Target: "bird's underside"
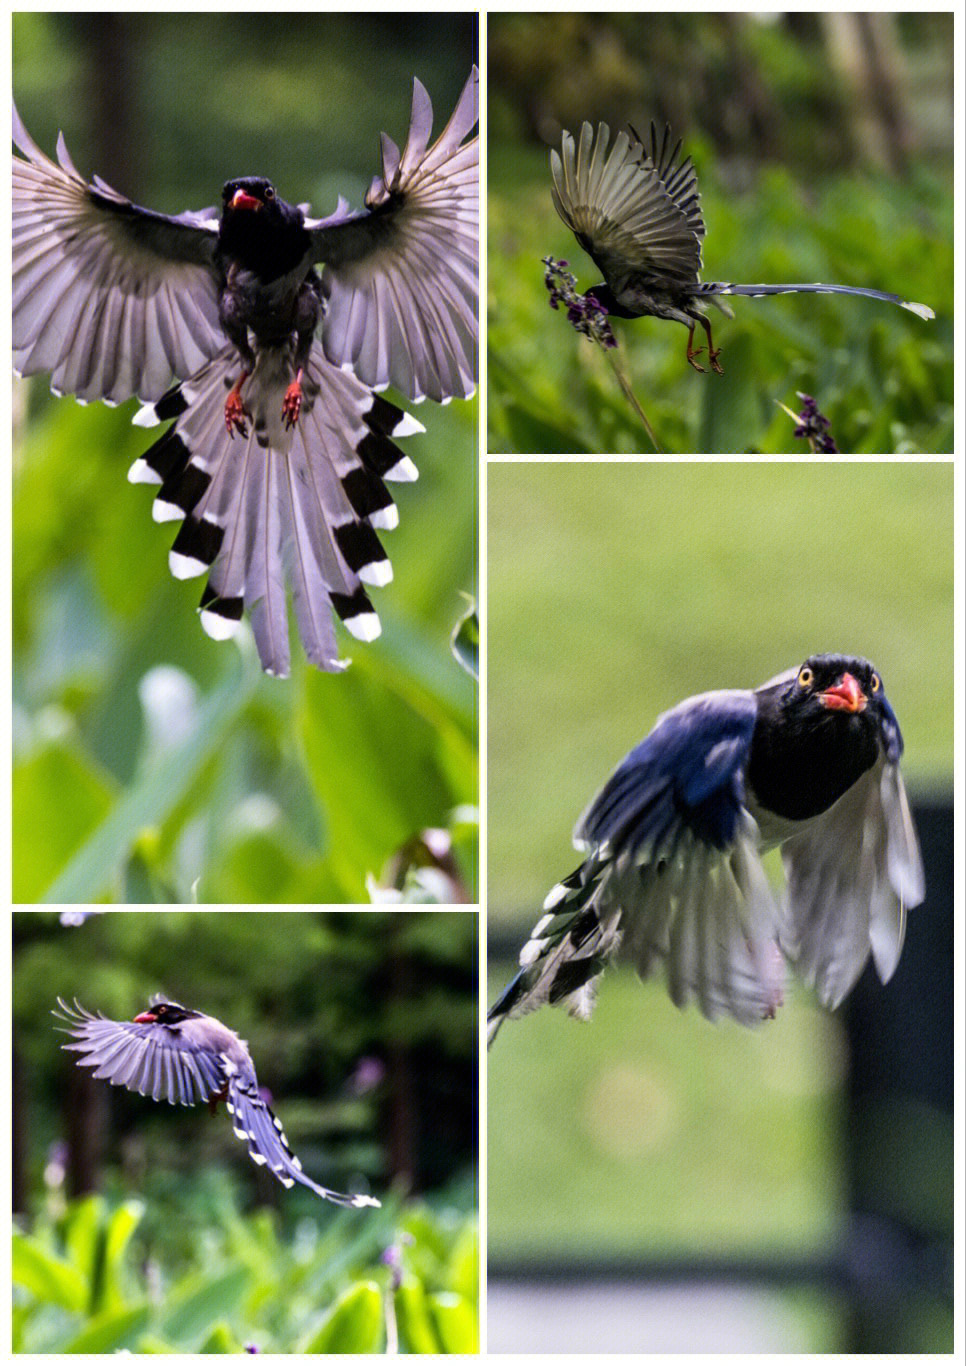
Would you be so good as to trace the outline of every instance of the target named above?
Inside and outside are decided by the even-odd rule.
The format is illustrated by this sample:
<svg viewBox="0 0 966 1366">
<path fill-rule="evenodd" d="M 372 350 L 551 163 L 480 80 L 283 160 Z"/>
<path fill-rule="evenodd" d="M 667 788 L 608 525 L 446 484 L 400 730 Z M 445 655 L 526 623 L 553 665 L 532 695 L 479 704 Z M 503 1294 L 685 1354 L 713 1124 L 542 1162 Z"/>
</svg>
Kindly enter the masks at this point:
<svg viewBox="0 0 966 1366">
<path fill-rule="evenodd" d="M 624 318 L 652 316 L 681 323 L 688 328 L 687 361 L 698 372 L 705 369 L 697 360 L 704 350 L 693 346 L 696 325 L 705 329 L 710 366 L 718 375 L 723 372 L 704 305 L 710 302 L 732 317 L 720 296 L 760 297 L 785 294 L 845 294 L 890 302 L 929 320 L 935 316 L 931 308 L 876 289 L 823 283 L 750 285 L 700 281 L 701 247 L 705 232 L 695 172 L 689 158 L 680 160 L 681 142 L 673 144 L 667 127 L 660 138 L 652 123 L 649 151 L 634 130 L 619 132 L 611 146 L 609 126 L 601 123 L 596 131 L 585 121 L 578 140 L 564 132 L 561 151 L 551 150 L 552 196 L 557 212 L 604 274 L 604 281 L 587 291 L 608 313 Z"/>
</svg>

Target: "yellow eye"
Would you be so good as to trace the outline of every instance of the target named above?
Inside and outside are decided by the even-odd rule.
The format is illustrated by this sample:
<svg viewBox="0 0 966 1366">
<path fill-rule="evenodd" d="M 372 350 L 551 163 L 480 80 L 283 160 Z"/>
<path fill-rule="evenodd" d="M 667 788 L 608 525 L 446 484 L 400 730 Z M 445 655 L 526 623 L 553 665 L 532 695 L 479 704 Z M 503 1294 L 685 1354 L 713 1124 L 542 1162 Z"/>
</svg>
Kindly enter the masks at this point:
<svg viewBox="0 0 966 1366">
<path fill-rule="evenodd" d="M 275 195 L 275 189 L 270 185 L 265 187 L 264 195 L 265 193 L 265 199 L 268 200 L 274 199 Z"/>
<path fill-rule="evenodd" d="M 814 679 L 813 671 L 808 667 L 804 665 L 799 672 L 797 681 L 800 687 L 810 687 Z"/>
<path fill-rule="evenodd" d="M 871 689 L 872 693 L 877 693 L 881 687 L 881 682 L 879 676 L 873 672 L 871 680 Z"/>
</svg>

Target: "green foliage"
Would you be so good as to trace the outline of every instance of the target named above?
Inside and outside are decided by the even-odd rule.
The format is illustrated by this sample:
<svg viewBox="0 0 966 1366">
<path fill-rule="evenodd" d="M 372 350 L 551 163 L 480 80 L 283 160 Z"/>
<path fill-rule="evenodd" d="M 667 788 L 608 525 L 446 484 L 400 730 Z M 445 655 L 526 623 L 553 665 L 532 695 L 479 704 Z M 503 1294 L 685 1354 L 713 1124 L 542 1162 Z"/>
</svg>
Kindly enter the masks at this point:
<svg viewBox="0 0 966 1366">
<path fill-rule="evenodd" d="M 620 361 L 665 453 L 809 453 L 778 403 L 800 410 L 799 391 L 814 395 L 841 452 L 946 453 L 952 449 L 952 185 L 945 175 L 921 167 L 910 185 L 852 174 L 803 187 L 781 170 L 766 170 L 747 194 L 725 192 L 699 142 L 694 147 L 708 236 L 703 277 L 754 283 L 822 280 L 887 289 L 935 308 L 936 320 L 928 323 L 889 304 L 829 295 L 734 300 L 733 322 L 711 310 L 725 375 L 697 374 L 684 362 L 685 329 L 656 319 L 614 321 Z M 554 213 L 546 151 L 495 141 L 489 149 L 488 450 L 515 453 L 635 453 L 651 451 L 647 433 L 619 388 L 604 352 L 574 332 L 563 315 L 548 308 L 541 257 L 568 259 L 584 290 L 601 275 Z"/>
<path fill-rule="evenodd" d="M 14 1352 L 203 1352 L 382 1353 L 390 1340 L 402 1352 L 473 1353 L 478 1350 L 478 1241 L 474 1218 L 448 1206 L 433 1210 L 420 1204 L 393 1205 L 367 1215 L 332 1208 L 301 1224 L 295 1238 L 285 1239 L 267 1213 L 243 1217 L 229 1204 L 221 1205 L 217 1224 L 195 1227 L 190 1258 L 172 1265 L 155 1249 L 135 1257 L 131 1240 L 146 1209 L 139 1201 L 113 1206 L 101 1196 L 88 1196 L 39 1219 L 31 1233 L 16 1229 L 13 1236 Z"/>
</svg>

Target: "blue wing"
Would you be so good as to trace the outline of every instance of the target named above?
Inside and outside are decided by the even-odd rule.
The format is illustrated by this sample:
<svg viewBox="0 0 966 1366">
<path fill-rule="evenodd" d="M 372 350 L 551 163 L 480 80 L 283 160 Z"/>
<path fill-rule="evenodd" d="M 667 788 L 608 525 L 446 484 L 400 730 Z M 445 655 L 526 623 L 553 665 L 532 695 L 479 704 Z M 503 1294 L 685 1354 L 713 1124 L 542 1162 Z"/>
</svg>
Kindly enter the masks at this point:
<svg viewBox="0 0 966 1366">
<path fill-rule="evenodd" d="M 784 967 L 777 943 L 782 917 L 759 861 L 757 827 L 744 804 L 744 774 L 756 718 L 756 700 L 752 692 L 713 692 L 687 701 L 662 716 L 646 739 L 628 754 L 579 820 L 573 840 L 588 855 L 579 868 L 547 895 L 542 916 L 520 956 L 521 970 L 490 1012 L 491 1039 L 504 1018 L 519 1016 L 545 1003 L 562 1004 L 573 1014 L 586 1019 L 593 1008 L 595 978 L 623 941 L 644 977 L 663 966 L 672 998 L 681 1007 L 693 999 L 710 1019 L 727 1013 L 749 1024 L 773 1014 L 782 998 Z"/>
</svg>

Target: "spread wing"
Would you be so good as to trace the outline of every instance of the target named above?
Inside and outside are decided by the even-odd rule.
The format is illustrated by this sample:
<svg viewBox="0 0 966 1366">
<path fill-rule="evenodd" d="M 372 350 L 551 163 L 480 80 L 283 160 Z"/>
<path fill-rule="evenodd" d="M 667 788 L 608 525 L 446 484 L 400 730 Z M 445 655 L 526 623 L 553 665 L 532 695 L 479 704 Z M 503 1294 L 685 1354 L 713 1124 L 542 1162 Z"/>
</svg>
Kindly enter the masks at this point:
<svg viewBox="0 0 966 1366">
<path fill-rule="evenodd" d="M 608 155 L 609 126 L 601 123 L 595 135 L 591 124 L 583 123 L 578 143 L 568 131 L 563 136 L 561 153 L 551 150 L 552 198 L 558 213 L 612 284 L 633 275 L 657 277 L 671 284 L 694 285 L 701 267 L 701 241 L 705 233 L 694 169 L 689 159 L 679 163 L 680 141 L 673 147 L 667 127 L 660 142 L 652 123 L 650 156 L 637 136 L 619 132 Z"/>
<path fill-rule="evenodd" d="M 193 1105 L 221 1092 L 226 1079 L 222 1063 L 217 1055 L 160 1023 L 143 1023 L 109 1020 L 101 1014 L 92 1015 L 75 1001 L 73 1008 L 58 998 L 59 1011 L 51 1012 L 70 1026 L 67 1032 L 77 1041 L 62 1045 L 65 1049 L 79 1052 L 78 1065 L 95 1068 L 93 1075 L 157 1100 L 165 1099 L 171 1104 Z"/>
<path fill-rule="evenodd" d="M 218 226 L 216 210 L 170 217 L 137 207 L 97 177 L 91 185 L 75 169 L 61 135 L 57 147 L 58 164 L 46 157 L 29 135 L 14 108 L 12 139 L 24 156 L 13 158 L 12 230 L 14 366 L 21 375 L 50 371 L 52 388 L 85 401 L 99 399 L 117 404 L 135 394 L 148 401 L 161 397 L 174 376 L 185 379 L 225 344 L 218 318 L 218 287 L 213 258 Z"/>
<path fill-rule="evenodd" d="M 625 758 L 578 822 L 573 841 L 588 852 L 584 864 L 548 894 L 541 917 L 521 955 L 521 972 L 491 1012 L 491 1031 L 506 1016 L 520 1015 L 546 1002 L 563 1004 L 574 1014 L 585 1017 L 593 1006 L 593 980 L 621 942 L 644 977 L 663 967 L 672 999 L 681 1007 L 693 999 L 711 1020 L 725 1014 L 751 1024 L 773 1013 L 782 1000 L 783 967 L 777 943 L 780 913 L 759 860 L 757 826 L 744 805 L 744 772 L 757 712 L 753 693 L 715 692 L 687 701 L 661 717 L 651 734 Z"/>
<path fill-rule="evenodd" d="M 332 218 L 308 222 L 316 260 L 326 262 L 322 278 L 328 301 L 322 336 L 326 357 L 353 372 L 370 388 L 381 389 L 390 384 L 411 399 L 468 397 L 475 389 L 478 333 L 479 138 L 464 141 L 478 119 L 478 73 L 475 67 L 439 140 L 429 146 L 433 114 L 429 96 L 419 81 L 415 80 L 410 130 L 403 153 L 385 134 L 382 139 L 383 167 L 366 196 L 367 210 L 351 214 L 342 200 Z"/>
<path fill-rule="evenodd" d="M 876 764 L 830 808 L 781 846 L 787 880 L 789 916 L 781 946 L 827 1007 L 835 1008 L 852 988 L 871 954 L 881 981 L 887 982 L 896 968 L 904 940 L 906 912 L 924 901 L 925 883 L 918 842 L 899 766 L 883 752 Z"/>
</svg>

